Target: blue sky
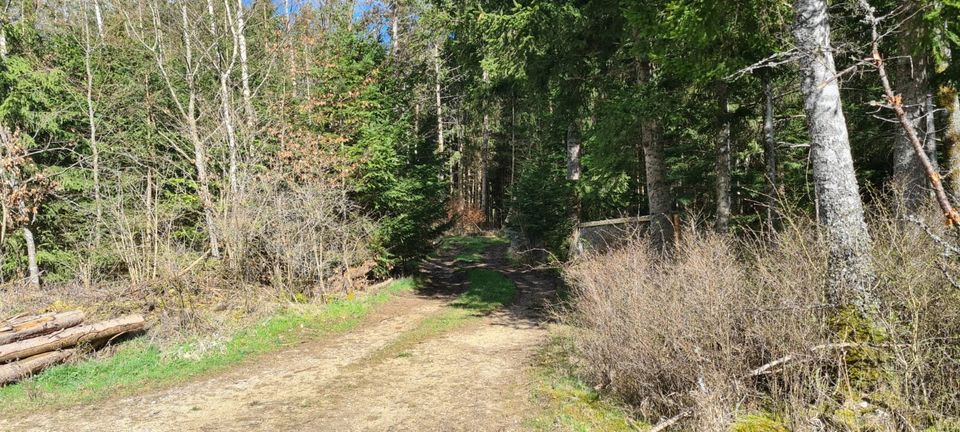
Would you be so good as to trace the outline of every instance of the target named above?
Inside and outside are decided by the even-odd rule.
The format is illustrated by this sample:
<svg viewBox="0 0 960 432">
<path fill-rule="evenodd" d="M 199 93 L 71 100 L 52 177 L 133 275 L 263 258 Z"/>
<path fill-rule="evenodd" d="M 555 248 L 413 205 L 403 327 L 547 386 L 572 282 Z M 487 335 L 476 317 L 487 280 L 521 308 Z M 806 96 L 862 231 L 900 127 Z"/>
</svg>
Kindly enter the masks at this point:
<svg viewBox="0 0 960 432">
<path fill-rule="evenodd" d="M 357 0 L 353 15 L 354 19 L 359 19 L 362 15 L 378 6 L 383 4 L 384 0 Z M 306 4 L 320 5 L 324 0 L 289 0 L 290 7 L 292 13 L 296 13 L 299 8 Z M 380 40 L 384 43 L 390 43 L 390 35 L 387 26 L 383 26 L 379 31 Z M 283 13 L 282 9 L 284 6 L 284 0 L 272 0 L 277 7 L 277 13 Z M 244 4 L 248 6 L 252 4 L 255 0 L 242 0 Z"/>
<path fill-rule="evenodd" d="M 357 17 L 370 10 L 378 3 L 378 0 L 358 0 L 356 8 L 354 12 L 354 16 Z M 321 0 L 288 0 L 294 13 L 303 4 L 310 3 L 317 5 L 321 3 Z M 279 8 L 283 8 L 284 0 L 273 0 L 274 4 Z M 244 4 L 248 6 L 253 3 L 254 0 L 243 0 Z"/>
</svg>

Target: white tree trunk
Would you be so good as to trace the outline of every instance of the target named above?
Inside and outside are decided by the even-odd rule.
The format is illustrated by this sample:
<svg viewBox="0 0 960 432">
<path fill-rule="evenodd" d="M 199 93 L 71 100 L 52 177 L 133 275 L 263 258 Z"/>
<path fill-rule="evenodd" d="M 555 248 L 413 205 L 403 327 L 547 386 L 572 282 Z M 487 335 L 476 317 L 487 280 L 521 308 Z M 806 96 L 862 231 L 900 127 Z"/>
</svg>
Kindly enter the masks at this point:
<svg viewBox="0 0 960 432">
<path fill-rule="evenodd" d="M 252 103 L 252 97 L 250 85 L 250 77 L 247 53 L 247 47 L 245 34 L 246 26 L 245 11 L 242 0 L 237 0 L 237 16 L 236 23 L 237 27 L 235 31 L 239 53 L 239 58 L 241 73 L 241 77 L 242 93 L 247 133 L 252 133 L 256 121 L 255 112 Z"/>
<path fill-rule="evenodd" d="M 391 52 L 394 57 L 399 56 L 399 9 L 398 0 L 393 0 L 390 5 L 391 9 Z"/>
<path fill-rule="evenodd" d="M 0 19 L 0 59 L 6 60 L 8 53 L 7 41 L 5 31 L 5 21 Z"/>
<path fill-rule="evenodd" d="M 40 288 L 40 273 L 37 258 L 37 250 L 34 235 L 29 226 L 24 226 L 22 229 L 25 243 L 26 243 L 28 263 L 28 281 L 31 287 L 36 288 Z"/>
<path fill-rule="evenodd" d="M 581 165 L 580 161 L 581 145 L 581 141 L 578 129 L 575 121 L 571 121 L 568 126 L 566 143 L 567 145 L 567 180 L 574 181 L 579 181 L 581 176 Z"/>
<path fill-rule="evenodd" d="M 839 305 L 853 305 L 863 313 L 869 313 L 874 307 L 872 288 L 875 278 L 870 255 L 871 239 L 866 225 L 849 143 L 848 133 L 843 112 L 830 39 L 830 30 L 826 0 L 796 0 L 794 4 L 795 14 L 794 35 L 800 52 L 802 73 L 801 89 L 811 142 L 811 160 L 820 221 L 828 238 L 830 248 L 828 297 L 832 303 Z"/>
<path fill-rule="evenodd" d="M 95 18 L 97 25 L 98 35 L 101 40 L 105 37 L 104 21 L 102 15 L 99 0 L 93 0 L 94 11 L 95 13 Z"/>
<path fill-rule="evenodd" d="M 220 74 L 220 94 L 223 122 L 227 137 L 229 163 L 228 170 L 228 178 L 231 197 L 236 197 L 239 191 L 238 180 L 238 152 L 236 135 L 230 100 L 230 95 L 228 83 L 228 77 L 229 71 Z"/>
<path fill-rule="evenodd" d="M 437 125 L 437 137 L 438 153 L 443 154 L 445 150 L 444 124 L 443 119 L 442 90 L 441 86 L 442 78 L 441 64 L 442 60 L 440 53 L 440 47 L 438 42 L 434 47 L 434 48 L 435 90 Z"/>
<path fill-rule="evenodd" d="M 102 222 L 102 210 L 99 155 L 99 147 L 97 139 L 97 125 L 93 97 L 94 76 L 92 70 L 92 56 L 94 48 L 91 42 L 89 24 L 84 16 L 83 30 L 84 42 L 84 63 L 86 79 L 86 102 L 89 133 L 88 138 L 91 149 L 92 159 L 93 189 L 95 209 L 95 219 L 93 228 L 95 245 L 99 247 L 100 237 L 100 229 Z M 94 1 L 96 8 L 96 16 L 99 26 L 102 26 L 98 3 Z"/>
<path fill-rule="evenodd" d="M 198 193 L 203 210 L 212 256 L 220 258 L 220 251 L 218 234 L 214 217 L 214 206 L 209 186 L 209 182 L 206 165 L 206 152 L 205 145 L 200 136 L 196 113 L 197 90 L 194 75 L 195 67 L 192 54 L 192 44 L 190 34 L 191 27 L 185 2 L 181 7 L 186 67 L 186 78 L 188 90 L 188 106 L 185 112 L 189 138 L 194 147 L 194 163 L 197 171 Z"/>
</svg>

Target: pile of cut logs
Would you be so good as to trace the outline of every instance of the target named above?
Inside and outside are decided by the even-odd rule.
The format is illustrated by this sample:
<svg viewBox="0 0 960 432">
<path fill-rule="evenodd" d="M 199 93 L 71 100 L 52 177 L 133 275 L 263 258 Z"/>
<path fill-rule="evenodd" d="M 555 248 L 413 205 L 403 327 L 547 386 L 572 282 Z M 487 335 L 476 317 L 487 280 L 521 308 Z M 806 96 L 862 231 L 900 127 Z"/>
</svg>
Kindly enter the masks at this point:
<svg viewBox="0 0 960 432">
<path fill-rule="evenodd" d="M 137 314 L 92 324 L 83 324 L 85 316 L 81 310 L 28 316 L 19 316 L 0 322 L 0 386 L 15 382 L 38 372 L 47 367 L 64 361 L 74 355 L 80 346 L 99 347 L 124 334 L 144 330 L 145 320 Z"/>
</svg>

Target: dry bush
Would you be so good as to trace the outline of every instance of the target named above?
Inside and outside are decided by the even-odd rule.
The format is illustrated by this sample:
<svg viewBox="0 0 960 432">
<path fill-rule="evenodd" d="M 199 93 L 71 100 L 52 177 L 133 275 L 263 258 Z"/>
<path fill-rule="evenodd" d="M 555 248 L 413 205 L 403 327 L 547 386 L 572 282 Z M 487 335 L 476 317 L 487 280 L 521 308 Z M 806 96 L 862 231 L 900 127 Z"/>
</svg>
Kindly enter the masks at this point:
<svg viewBox="0 0 960 432">
<path fill-rule="evenodd" d="M 265 283 L 289 292 L 324 296 L 329 291 L 344 291 L 352 287 L 354 280 L 364 279 L 371 268 L 372 259 L 368 247 L 369 236 L 373 228 L 372 222 L 359 214 L 342 189 L 319 183 L 306 186 L 285 187 L 261 181 L 251 188 L 220 224 L 227 250 L 228 273 L 241 275 L 244 280 Z"/>
<path fill-rule="evenodd" d="M 878 289 L 884 316 L 894 330 L 890 348 L 895 375 L 898 408 L 913 417 L 960 417 L 960 314 L 960 287 L 953 278 L 960 273 L 960 257 L 947 253 L 945 244 L 955 247 L 960 244 L 957 230 L 945 226 L 938 210 L 930 207 L 922 217 L 911 217 L 909 221 L 892 211 L 879 212 L 873 219 L 872 229 L 875 245 L 875 262 L 880 278 Z"/>
<path fill-rule="evenodd" d="M 483 231 L 481 227 L 487 221 L 482 208 L 478 206 L 474 206 L 461 199 L 449 202 L 447 211 L 449 219 L 454 221 L 454 225 L 450 228 L 450 233 L 456 235 L 460 235 L 475 234 Z"/>
<path fill-rule="evenodd" d="M 860 399 L 850 382 L 844 349 L 811 349 L 837 343 L 836 330 L 829 324 L 834 308 L 824 302 L 827 250 L 813 223 L 794 218 L 775 239 L 759 235 L 734 238 L 688 228 L 671 259 L 662 259 L 641 241 L 605 255 L 589 256 L 570 265 L 565 274 L 574 290 L 566 319 L 578 329 L 575 344 L 584 376 L 637 409 L 637 414 L 654 421 L 688 411 L 692 414 L 682 427 L 699 431 L 728 431 L 736 417 L 752 412 L 774 412 L 793 430 L 856 430 L 838 414 Z M 866 399 L 881 405 L 886 427 L 899 423 L 926 427 L 941 418 L 958 415 L 958 346 L 960 299 L 938 268 L 938 250 L 925 232 L 888 215 L 878 215 L 873 224 L 883 314 L 892 330 L 889 343 L 883 347 L 893 358 L 885 363 L 887 381 Z M 757 368 L 788 356 L 792 359 L 760 375 L 753 374 Z"/>
<path fill-rule="evenodd" d="M 372 266 L 367 241 L 374 224 L 356 210 L 341 187 L 320 182 L 307 186 L 281 186 L 280 182 L 258 179 L 245 184 L 240 195 L 224 201 L 215 221 L 221 238 L 222 259 L 210 257 L 204 234 L 196 230 L 198 214 L 192 200 L 159 199 L 153 176 L 142 178 L 118 178 L 104 202 L 104 219 L 99 241 L 92 229 L 87 242 L 76 254 L 75 281 L 45 283 L 42 290 L 30 289 L 19 281 L 0 285 L 0 318 L 22 313 L 81 308 L 93 321 L 135 312 L 144 315 L 150 323 L 149 337 L 168 340 L 196 336 L 215 336 L 260 319 L 293 301 L 326 300 L 325 295 L 362 287 Z M 168 194 L 188 195 L 189 190 L 167 190 Z"/>
</svg>

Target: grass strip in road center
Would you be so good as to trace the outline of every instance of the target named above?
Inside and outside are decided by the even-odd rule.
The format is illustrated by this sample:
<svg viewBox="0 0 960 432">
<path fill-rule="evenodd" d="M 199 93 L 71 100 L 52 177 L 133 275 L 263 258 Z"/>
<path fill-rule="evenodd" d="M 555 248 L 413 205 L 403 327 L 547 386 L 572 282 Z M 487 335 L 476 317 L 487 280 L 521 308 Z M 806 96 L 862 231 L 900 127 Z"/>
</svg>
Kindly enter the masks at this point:
<svg viewBox="0 0 960 432">
<path fill-rule="evenodd" d="M 413 357 L 411 349 L 421 342 L 460 327 L 470 322 L 510 304 L 517 294 L 516 285 L 508 278 L 501 273 L 493 270 L 477 268 L 467 270 L 469 289 L 455 299 L 448 308 L 421 321 L 415 328 L 400 335 L 392 342 L 375 353 L 365 361 L 354 367 L 360 367 L 379 362 L 391 357 Z"/>
</svg>

